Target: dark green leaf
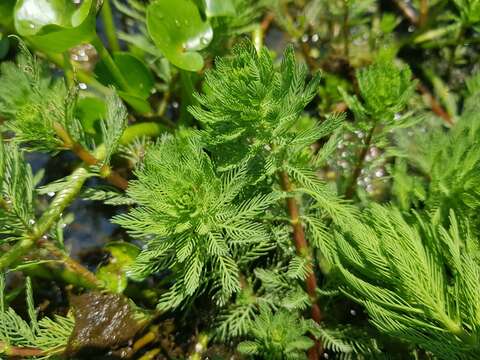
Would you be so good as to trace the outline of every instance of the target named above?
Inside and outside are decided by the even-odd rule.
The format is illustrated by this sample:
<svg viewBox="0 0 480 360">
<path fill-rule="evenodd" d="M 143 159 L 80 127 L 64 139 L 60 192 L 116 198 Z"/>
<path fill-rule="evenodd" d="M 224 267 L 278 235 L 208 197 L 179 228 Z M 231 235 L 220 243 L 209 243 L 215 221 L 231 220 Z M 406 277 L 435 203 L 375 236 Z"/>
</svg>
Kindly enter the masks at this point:
<svg viewBox="0 0 480 360">
<path fill-rule="evenodd" d="M 117 52 L 113 54 L 113 60 L 129 85 L 130 94 L 146 100 L 150 95 L 154 85 L 154 80 L 152 74 L 144 63 L 138 58 L 126 52 Z M 94 69 L 99 81 L 105 85 L 116 85 L 120 87 L 115 81 L 104 62 L 100 61 Z"/>
<path fill-rule="evenodd" d="M 132 244 L 124 242 L 111 242 L 105 246 L 105 249 L 110 252 L 112 257 L 110 261 L 107 265 L 101 267 L 97 272 L 97 276 L 99 279 L 104 281 L 106 288 L 116 293 L 122 293 L 127 285 L 127 280 L 126 269 L 132 264 L 139 253 L 140 249 Z"/>
<path fill-rule="evenodd" d="M 158 0 L 151 3 L 147 9 L 147 25 L 149 33 L 156 45 L 168 59 L 172 63 L 180 68 L 191 71 L 199 71 L 203 66 L 203 57 L 197 52 L 209 44 L 213 36 L 213 31 L 208 20 L 202 19 L 199 9 L 192 0 L 168 0 L 162 1 Z"/>
<path fill-rule="evenodd" d="M 76 107 L 76 113 L 82 124 L 85 132 L 93 134 L 96 133 L 95 127 L 95 123 L 106 116 L 106 106 L 104 101 L 99 98 L 93 97 L 86 97 L 78 100 Z"/>
</svg>

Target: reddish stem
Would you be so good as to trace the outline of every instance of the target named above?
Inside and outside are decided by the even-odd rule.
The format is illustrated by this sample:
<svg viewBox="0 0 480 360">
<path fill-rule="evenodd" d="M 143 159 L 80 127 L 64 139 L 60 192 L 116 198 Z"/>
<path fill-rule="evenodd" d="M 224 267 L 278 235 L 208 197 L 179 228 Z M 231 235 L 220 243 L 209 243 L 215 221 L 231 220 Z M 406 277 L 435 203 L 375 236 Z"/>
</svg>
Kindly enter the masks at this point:
<svg viewBox="0 0 480 360">
<path fill-rule="evenodd" d="M 64 146 L 76 154 L 82 161 L 91 166 L 99 164 L 99 160 L 88 151 L 80 144 L 74 141 L 63 127 L 58 123 L 54 123 L 54 127 L 55 131 L 58 136 L 63 142 Z M 113 170 L 108 166 L 106 170 L 107 176 L 106 174 L 105 179 L 115 186 L 123 190 L 125 190 L 128 186 L 128 181 L 119 174 Z"/>
<path fill-rule="evenodd" d="M 312 261 L 310 254 L 308 245 L 303 227 L 299 217 L 299 208 L 297 202 L 294 197 L 289 196 L 286 201 L 291 224 L 293 229 L 293 235 L 294 243 L 296 248 L 297 254 L 308 259 L 309 274 L 306 279 L 305 282 L 306 289 L 312 303 L 311 308 L 311 317 L 315 322 L 320 323 L 323 317 L 320 308 L 317 303 L 317 296 L 316 292 L 317 286 L 317 282 L 315 274 L 313 270 Z M 292 191 L 292 186 L 288 175 L 285 171 L 279 173 L 282 189 L 288 193 Z M 318 359 L 318 354 L 322 352 L 322 346 L 318 341 L 316 345 L 309 350 L 309 359 L 314 360 Z"/>
</svg>

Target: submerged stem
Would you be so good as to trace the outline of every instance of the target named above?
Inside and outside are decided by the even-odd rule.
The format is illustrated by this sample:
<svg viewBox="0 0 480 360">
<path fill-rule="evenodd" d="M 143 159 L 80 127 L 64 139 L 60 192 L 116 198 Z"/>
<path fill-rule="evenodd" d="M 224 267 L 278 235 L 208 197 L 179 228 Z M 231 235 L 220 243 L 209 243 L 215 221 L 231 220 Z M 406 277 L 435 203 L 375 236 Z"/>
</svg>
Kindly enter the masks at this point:
<svg viewBox="0 0 480 360">
<path fill-rule="evenodd" d="M 120 47 L 118 39 L 116 35 L 116 29 L 113 16 L 110 0 L 104 0 L 101 10 L 101 15 L 104 27 L 105 33 L 110 47 L 112 51 L 119 51 Z"/>
<path fill-rule="evenodd" d="M 61 190 L 56 196 L 45 213 L 42 216 L 32 230 L 26 233 L 23 238 L 19 241 L 8 251 L 0 257 L 0 271 L 2 271 L 28 253 L 33 247 L 51 228 L 60 217 L 65 208 L 76 198 L 89 174 L 85 168 L 77 168 L 70 176 L 69 186 Z"/>
<path fill-rule="evenodd" d="M 345 198 L 352 198 L 355 192 L 357 180 L 360 174 L 364 164 L 365 158 L 370 147 L 371 142 L 376 126 L 377 125 L 373 125 L 366 138 L 364 146 L 361 151 L 357 161 L 357 163 L 353 171 L 349 184 L 346 189 L 345 194 Z"/>
<path fill-rule="evenodd" d="M 317 296 L 316 292 L 317 286 L 317 282 L 313 267 L 308 244 L 305 235 L 304 229 L 299 217 L 299 209 L 297 201 L 292 195 L 287 198 L 287 206 L 291 224 L 293 229 L 293 237 L 296 250 L 298 255 L 307 258 L 309 261 L 308 267 L 309 269 L 309 273 L 305 281 L 306 290 L 312 302 L 311 309 L 311 317 L 315 322 L 320 323 L 322 319 L 322 314 L 320 308 L 317 303 Z M 279 175 L 282 189 L 289 194 L 292 190 L 292 186 L 288 174 L 283 170 Z M 321 344 L 317 344 L 319 345 L 309 350 L 309 359 L 318 359 L 318 351 L 321 351 Z"/>
<path fill-rule="evenodd" d="M 100 58 L 105 64 L 111 74 L 119 86 L 121 90 L 128 92 L 129 90 L 129 86 L 125 78 L 117 66 L 109 52 L 105 47 L 103 43 L 98 36 L 92 42 L 96 49 Z"/>
<path fill-rule="evenodd" d="M 99 164 L 99 160 L 87 150 L 80 144 L 74 141 L 60 123 L 56 122 L 53 125 L 55 131 L 57 135 L 63 142 L 65 147 L 75 153 L 82 161 L 91 166 Z M 109 165 L 104 165 L 102 170 L 102 174 L 104 174 L 105 179 L 115 186 L 123 190 L 125 190 L 128 186 L 128 181 L 119 174 L 112 169 L 111 169 Z"/>
</svg>

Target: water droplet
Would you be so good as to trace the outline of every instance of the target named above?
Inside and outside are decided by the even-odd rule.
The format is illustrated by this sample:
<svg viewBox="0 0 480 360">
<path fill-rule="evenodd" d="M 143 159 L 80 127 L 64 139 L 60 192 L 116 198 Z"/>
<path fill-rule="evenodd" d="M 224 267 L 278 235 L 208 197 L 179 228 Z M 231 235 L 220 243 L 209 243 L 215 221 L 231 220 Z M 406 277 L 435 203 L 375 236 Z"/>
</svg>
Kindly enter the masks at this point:
<svg viewBox="0 0 480 360">
<path fill-rule="evenodd" d="M 179 107 L 179 103 L 175 101 L 172 103 L 172 107 L 175 109 L 178 109 Z"/>
<path fill-rule="evenodd" d="M 29 26 L 29 28 L 34 29 L 35 27 L 36 26 L 32 23 L 30 23 Z"/>
<path fill-rule="evenodd" d="M 81 90 L 85 90 L 87 89 L 87 85 L 84 83 L 79 83 L 78 86 Z"/>
<path fill-rule="evenodd" d="M 301 37 L 301 41 L 305 43 L 308 42 L 309 38 L 310 37 L 306 34 L 305 34 Z"/>
<path fill-rule="evenodd" d="M 55 196 L 55 192 L 51 191 L 46 194 L 50 197 L 51 197 Z"/>
<path fill-rule="evenodd" d="M 327 353 L 323 353 L 322 357 L 323 355 L 323 358 L 328 359 L 329 359 L 329 354 Z"/>
<path fill-rule="evenodd" d="M 42 240 L 47 241 L 48 240 L 48 236 L 47 235 L 43 235 L 41 238 Z"/>
<path fill-rule="evenodd" d="M 378 148 L 374 146 L 370 148 L 369 152 L 372 157 L 376 157 L 378 156 L 380 152 Z"/>
<path fill-rule="evenodd" d="M 398 121 L 401 117 L 401 114 L 399 113 L 395 113 L 394 118 L 394 120 Z"/>
<path fill-rule="evenodd" d="M 35 220 L 34 219 L 30 219 L 28 222 L 29 225 L 34 225 L 35 224 Z"/>
<path fill-rule="evenodd" d="M 379 169 L 375 172 L 375 176 L 377 177 L 381 177 L 384 176 L 384 171 L 383 169 Z"/>
<path fill-rule="evenodd" d="M 208 39 L 205 37 L 201 37 L 200 42 L 202 43 L 200 44 L 207 45 L 209 43 L 209 39 Z"/>
<path fill-rule="evenodd" d="M 313 36 L 312 34 L 311 41 L 315 43 L 316 42 L 319 40 L 319 36 L 318 34 L 314 34 Z"/>
<path fill-rule="evenodd" d="M 415 31 L 415 26 L 411 25 L 408 27 L 408 32 L 412 32 Z"/>
<path fill-rule="evenodd" d="M 352 316 L 356 316 L 357 314 L 357 313 L 354 309 L 350 309 L 350 313 Z"/>
</svg>

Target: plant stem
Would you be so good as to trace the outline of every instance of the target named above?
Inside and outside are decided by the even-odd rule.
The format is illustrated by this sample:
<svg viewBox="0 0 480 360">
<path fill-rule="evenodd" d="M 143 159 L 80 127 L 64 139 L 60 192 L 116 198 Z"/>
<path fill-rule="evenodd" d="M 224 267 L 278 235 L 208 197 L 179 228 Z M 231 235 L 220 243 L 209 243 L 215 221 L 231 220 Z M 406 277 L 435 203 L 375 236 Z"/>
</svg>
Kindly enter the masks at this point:
<svg viewBox="0 0 480 360">
<path fill-rule="evenodd" d="M 35 348 L 27 347 L 20 347 L 12 346 L 3 342 L 0 341 L 0 354 L 4 354 L 8 356 L 9 357 L 17 357 L 21 358 L 34 357 L 38 357 L 43 356 L 46 354 L 43 350 Z"/>
<path fill-rule="evenodd" d="M 101 15 L 103 23 L 106 36 L 109 44 L 112 51 L 120 51 L 120 47 L 118 39 L 116 35 L 116 28 L 114 22 L 110 0 L 104 0 L 101 10 Z"/>
<path fill-rule="evenodd" d="M 101 40 L 97 35 L 92 42 L 96 49 L 100 58 L 105 64 L 108 69 L 116 82 L 119 85 L 120 89 L 126 92 L 129 92 L 129 88 L 128 84 L 120 70 L 118 68 L 113 59 Z"/>
<path fill-rule="evenodd" d="M 193 116 L 188 112 L 188 106 L 195 104 L 195 99 L 193 95 L 195 89 L 192 80 L 190 72 L 184 70 L 180 70 L 180 80 L 182 87 L 182 100 L 180 110 L 180 123 L 185 126 L 191 125 Z"/>
<path fill-rule="evenodd" d="M 420 0 L 420 7 L 419 14 L 420 12 L 419 21 L 419 25 L 420 27 L 424 27 L 426 24 L 428 20 L 428 15 L 429 7 L 428 0 Z"/>
<path fill-rule="evenodd" d="M 72 67 L 74 75 L 79 81 L 84 83 L 90 86 L 99 92 L 104 95 L 110 95 L 113 91 L 96 80 L 96 79 L 84 71 L 80 69 Z M 64 66 L 64 62 L 62 56 L 59 54 L 45 54 L 47 59 L 62 69 Z"/>
<path fill-rule="evenodd" d="M 136 138 L 144 136 L 152 137 L 156 137 L 167 131 L 167 128 L 158 123 L 154 122 L 144 122 L 140 123 L 136 123 L 126 128 L 120 139 L 120 144 L 127 144 L 131 142 Z"/>
<path fill-rule="evenodd" d="M 70 87 L 72 87 L 74 83 L 74 77 L 72 65 L 70 60 L 70 56 L 68 52 L 68 51 L 63 53 L 63 67 L 67 85 Z"/>
<path fill-rule="evenodd" d="M 410 22 L 412 24 L 416 26 L 419 24 L 419 17 L 416 11 L 410 4 L 403 0 L 394 0 L 394 3 L 397 7 L 402 13 Z"/>
<path fill-rule="evenodd" d="M 252 40 L 254 44 L 255 48 L 257 52 L 260 52 L 263 46 L 264 35 L 263 28 L 262 30 L 261 26 L 256 26 L 252 32 Z"/>
<path fill-rule="evenodd" d="M 317 296 L 316 292 L 317 286 L 317 280 L 313 269 L 311 256 L 303 227 L 299 217 L 299 207 L 297 201 L 292 195 L 287 198 L 287 206 L 291 224 L 293 229 L 293 235 L 294 243 L 296 248 L 297 254 L 309 260 L 308 266 L 309 270 L 309 273 L 305 281 L 306 289 L 312 303 L 311 308 L 311 317 L 315 322 L 320 323 L 322 319 L 322 314 L 320 308 L 317 303 Z M 291 193 L 293 189 L 287 172 L 283 171 L 279 173 L 281 186 L 284 191 L 288 193 Z M 309 359 L 318 359 L 318 352 L 321 352 L 321 344 L 318 344 L 309 350 Z"/>
<path fill-rule="evenodd" d="M 349 40 L 350 42 L 349 35 L 349 7 L 348 0 L 343 0 L 344 10 L 342 27 L 343 39 L 344 55 L 347 60 L 349 59 Z"/>
<path fill-rule="evenodd" d="M 52 255 L 60 259 L 68 270 L 76 274 L 86 283 L 88 288 L 102 288 L 103 285 L 100 280 L 98 280 L 96 276 L 81 264 L 73 259 L 57 247 L 50 241 L 45 241 L 41 239 L 38 243 L 41 247 L 45 249 Z"/>
<path fill-rule="evenodd" d="M 425 96 L 430 104 L 430 107 L 433 113 L 434 113 L 441 118 L 450 126 L 454 124 L 452 117 L 442 106 L 435 98 L 427 87 L 423 84 L 419 82 L 417 86 L 417 88 L 421 94 Z"/>
<path fill-rule="evenodd" d="M 63 145 L 68 149 L 75 153 L 82 161 L 91 166 L 99 164 L 99 160 L 93 155 L 89 152 L 80 144 L 74 141 L 60 123 L 56 122 L 53 125 L 53 126 L 58 137 L 63 141 Z M 125 190 L 128 186 L 128 181 L 119 174 L 112 169 L 111 169 L 109 165 L 103 165 L 101 173 L 103 177 L 113 185 L 123 190 Z"/>
<path fill-rule="evenodd" d="M 358 158 L 357 163 L 353 171 L 349 184 L 346 189 L 345 194 L 345 198 L 352 198 L 355 192 L 356 188 L 356 183 L 364 164 L 365 158 L 370 147 L 371 141 L 377 124 L 373 125 L 366 138 L 365 143 Z"/>
<path fill-rule="evenodd" d="M 32 248 L 35 243 L 35 240 L 27 236 L 27 237 L 23 239 L 18 241 L 10 250 L 3 254 L 0 258 L 0 272 L 2 272 L 24 255 Z"/>
<path fill-rule="evenodd" d="M 2 271 L 8 267 L 29 252 L 32 248 L 50 229 L 53 225 L 60 217 L 65 208 L 74 200 L 81 189 L 85 181 L 89 176 L 88 171 L 84 168 L 77 168 L 70 176 L 69 186 L 57 193 L 55 198 L 36 224 L 31 231 L 25 234 L 22 240 L 18 241 L 11 249 L 0 257 L 0 271 Z"/>
</svg>

